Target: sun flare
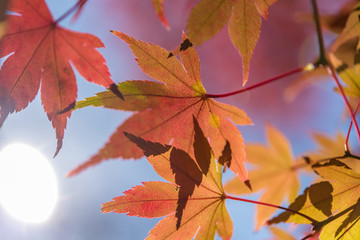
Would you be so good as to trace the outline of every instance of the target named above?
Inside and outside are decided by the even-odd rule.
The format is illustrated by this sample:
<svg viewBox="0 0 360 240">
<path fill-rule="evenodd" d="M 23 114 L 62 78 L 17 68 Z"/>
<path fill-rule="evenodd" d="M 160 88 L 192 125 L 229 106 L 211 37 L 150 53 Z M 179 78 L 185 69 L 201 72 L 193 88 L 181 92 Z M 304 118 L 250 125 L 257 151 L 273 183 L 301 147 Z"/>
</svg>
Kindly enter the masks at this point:
<svg viewBox="0 0 360 240">
<path fill-rule="evenodd" d="M 37 223 L 45 221 L 51 214 L 56 204 L 58 190 L 56 177 L 54 171 L 46 158 L 37 150 L 24 144 L 17 143 L 6 146 L 0 153 L 0 202 L 7 212 L 19 220 L 28 223 Z"/>
</svg>

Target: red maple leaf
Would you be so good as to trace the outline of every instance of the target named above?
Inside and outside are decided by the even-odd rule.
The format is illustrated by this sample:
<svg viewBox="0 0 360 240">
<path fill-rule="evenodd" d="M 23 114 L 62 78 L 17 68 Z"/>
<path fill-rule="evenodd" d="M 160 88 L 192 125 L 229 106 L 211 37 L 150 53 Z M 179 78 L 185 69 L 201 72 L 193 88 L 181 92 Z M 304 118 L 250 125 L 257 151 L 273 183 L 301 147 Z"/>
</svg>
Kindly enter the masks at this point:
<svg viewBox="0 0 360 240">
<path fill-rule="evenodd" d="M 53 18 L 44 0 L 12 0 L 8 9 L 15 14 L 8 15 L 8 29 L 0 43 L 0 57 L 9 56 L 4 63 L 0 71 L 0 126 L 2 125 L 9 113 L 21 111 L 34 99 L 38 92 L 41 83 L 41 98 L 44 109 L 56 132 L 57 146 L 56 155 L 61 147 L 67 120 L 71 113 L 58 114 L 64 109 L 75 102 L 77 95 L 77 87 L 74 74 L 70 62 L 86 80 L 112 89 L 118 96 L 122 97 L 111 79 L 110 74 L 103 57 L 95 48 L 104 47 L 103 43 L 95 36 L 88 34 L 74 32 L 63 28 L 58 25 L 61 20 L 78 7 L 81 1 L 56 21 Z"/>
</svg>

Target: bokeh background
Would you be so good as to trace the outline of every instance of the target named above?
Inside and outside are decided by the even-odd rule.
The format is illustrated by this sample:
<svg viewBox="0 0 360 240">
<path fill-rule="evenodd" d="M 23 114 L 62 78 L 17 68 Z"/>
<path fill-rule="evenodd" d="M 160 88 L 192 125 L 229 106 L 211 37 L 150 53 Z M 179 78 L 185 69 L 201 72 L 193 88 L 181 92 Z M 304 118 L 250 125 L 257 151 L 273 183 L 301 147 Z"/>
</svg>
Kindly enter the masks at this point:
<svg viewBox="0 0 360 240">
<path fill-rule="evenodd" d="M 0 206 L 0 239 L 9 240 L 53 240 L 144 239 L 151 228 L 157 223 L 159 219 L 145 219 L 112 213 L 101 214 L 101 203 L 109 201 L 131 187 L 150 180 L 162 180 L 154 171 L 144 158 L 135 161 L 118 159 L 105 162 L 72 178 L 65 177 L 68 172 L 87 159 L 102 147 L 112 133 L 131 113 L 91 107 L 75 111 L 68 122 L 63 147 L 56 158 L 52 159 L 56 146 L 55 134 L 43 110 L 39 95 L 25 110 L 9 116 L 0 130 L 0 149 L 11 143 L 20 142 L 28 144 L 38 149 L 48 158 L 55 170 L 59 184 L 59 199 L 54 212 L 48 221 L 40 224 L 24 224 L 11 217 Z M 236 106 L 245 110 L 256 125 L 239 128 L 246 142 L 265 142 L 264 131 L 264 124 L 270 122 L 286 134 L 292 144 L 294 155 L 299 157 L 303 152 L 316 148 L 311 138 L 311 132 L 315 130 L 332 134 L 339 130 L 345 133 L 349 122 L 343 117 L 344 109 L 342 100 L 334 91 L 334 85 L 330 78 L 323 80 L 315 78 L 315 84 L 304 90 L 292 101 L 285 101 L 284 90 L 300 75 L 296 75 L 249 92 L 218 100 Z M 166 30 L 158 20 L 150 0 L 89 0 L 78 19 L 72 23 L 70 17 L 61 22 L 61 26 L 77 31 L 90 33 L 99 37 L 105 43 L 105 48 L 99 50 L 105 57 L 114 81 L 121 82 L 126 80 L 149 79 L 138 67 L 133 55 L 127 45 L 108 31 L 117 29 L 137 39 L 157 44 L 170 50 L 175 48 L 180 42 L 190 8 L 199 1 L 187 0 L 179 1 L 169 0 L 165 1 L 165 12 L 171 27 L 170 31 Z M 251 64 L 248 86 L 311 62 L 317 57 L 317 43 L 315 29 L 310 16 L 310 1 L 279 0 L 270 10 L 268 20 L 263 20 L 262 31 Z M 221 32 L 212 39 L 197 48 L 200 57 L 202 80 L 208 93 L 223 93 L 242 88 L 242 75 L 241 58 L 232 45 L 225 27 Z M 234 223 L 233 239 L 272 239 L 266 227 L 254 232 L 254 205 L 228 200 L 226 204 Z M 76 0 L 46 0 L 55 19 L 60 16 L 75 4 Z M 104 89 L 85 81 L 77 73 L 78 93 L 78 101 Z M 331 14 L 338 9 L 341 1 L 318 0 L 321 14 Z M 331 43 L 335 36 L 325 30 L 326 42 Z M 303 181 L 302 190 L 310 180 L 306 177 Z M 300 229 L 297 236 L 303 236 L 305 229 Z M 295 226 L 285 225 L 291 231 L 295 231 Z M 260 194 L 254 194 L 251 198 L 256 199 Z M 228 173 L 224 178 L 229 179 L 232 175 Z"/>
</svg>

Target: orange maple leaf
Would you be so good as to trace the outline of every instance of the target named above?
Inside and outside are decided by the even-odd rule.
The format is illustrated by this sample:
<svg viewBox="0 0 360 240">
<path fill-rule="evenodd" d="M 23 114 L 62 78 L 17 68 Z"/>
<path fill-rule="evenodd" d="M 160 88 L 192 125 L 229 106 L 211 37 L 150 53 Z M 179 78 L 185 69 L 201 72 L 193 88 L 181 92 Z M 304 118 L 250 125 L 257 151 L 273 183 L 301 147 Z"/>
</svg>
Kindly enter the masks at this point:
<svg viewBox="0 0 360 240">
<path fill-rule="evenodd" d="M 107 159 L 120 157 L 125 158 L 138 158 L 144 155 L 139 149 L 124 136 L 122 132 L 130 132 L 147 140 L 168 143 L 172 140 L 172 145 L 187 152 L 193 157 L 193 137 L 194 131 L 192 123 L 192 114 L 197 119 L 206 137 L 208 137 L 216 158 L 222 154 L 222 148 L 228 140 L 232 150 L 232 162 L 230 168 L 235 173 L 243 180 L 247 180 L 247 172 L 244 164 L 245 158 L 244 145 L 241 133 L 229 120 L 237 124 L 251 124 L 252 122 L 243 111 L 233 106 L 217 102 L 207 96 L 206 92 L 201 82 L 200 73 L 200 63 L 196 51 L 189 40 L 183 35 L 183 47 L 180 52 L 181 62 L 168 51 L 158 46 L 139 41 L 122 33 L 114 31 L 114 34 L 129 44 L 141 69 L 151 77 L 161 82 L 143 81 L 130 81 L 119 83 L 118 88 L 126 97 L 126 101 L 121 101 L 110 91 L 98 93 L 96 97 L 91 97 L 77 103 L 75 108 L 80 108 L 92 105 L 121 110 L 136 111 L 136 113 L 119 126 L 108 142 L 95 156 L 71 172 L 70 176 L 78 173 L 89 167 L 99 163 Z"/>
<path fill-rule="evenodd" d="M 249 194 L 254 192 L 263 190 L 262 196 L 260 197 L 260 201 L 279 205 L 283 202 L 284 198 L 288 197 L 289 201 L 294 200 L 299 191 L 299 183 L 297 165 L 292 153 L 290 144 L 286 137 L 277 129 L 271 125 L 267 124 L 266 127 L 267 138 L 269 146 L 253 143 L 246 144 L 247 161 L 254 167 L 249 173 L 249 178 L 252 188 L 252 192 L 242 183 L 236 178 L 229 181 L 224 187 L 226 192 L 236 194 Z M 256 212 L 256 229 L 263 225 L 266 221 L 276 209 L 261 205 L 258 205 Z"/>
<path fill-rule="evenodd" d="M 38 92 L 41 79 L 41 98 L 44 109 L 56 132 L 57 146 L 56 155 L 61 147 L 67 120 L 71 113 L 58 114 L 64 109 L 75 102 L 77 94 L 77 87 L 73 71 L 70 62 L 86 80 L 107 87 L 115 86 L 102 56 L 95 48 L 103 47 L 103 43 L 96 37 L 92 35 L 74 32 L 60 27 L 57 23 L 70 12 L 54 21 L 44 0 L 12 0 L 8 10 L 16 14 L 9 15 L 7 20 L 8 28 L 0 43 L 0 58 L 10 55 L 3 64 L 0 73 L 0 127 L 10 112 L 23 110 L 34 99 Z M 112 87 L 113 91 L 122 97 L 116 87 Z"/>
<path fill-rule="evenodd" d="M 225 205 L 225 195 L 223 191 L 221 180 L 221 165 L 216 163 L 210 147 L 199 126 L 194 117 L 195 138 L 194 145 L 195 151 L 199 153 L 194 160 L 184 151 L 168 145 L 164 145 L 147 141 L 143 139 L 127 133 L 124 134 L 140 147 L 148 157 L 148 161 L 152 164 L 157 173 L 171 183 L 163 182 L 146 182 L 141 186 L 137 186 L 125 192 L 125 196 L 116 197 L 111 201 L 103 204 L 102 211 L 105 212 L 127 213 L 127 215 L 151 218 L 166 216 L 149 232 L 149 236 L 145 239 L 194 239 L 213 239 L 216 231 L 222 239 L 231 239 L 233 229 L 232 222 Z"/>
</svg>

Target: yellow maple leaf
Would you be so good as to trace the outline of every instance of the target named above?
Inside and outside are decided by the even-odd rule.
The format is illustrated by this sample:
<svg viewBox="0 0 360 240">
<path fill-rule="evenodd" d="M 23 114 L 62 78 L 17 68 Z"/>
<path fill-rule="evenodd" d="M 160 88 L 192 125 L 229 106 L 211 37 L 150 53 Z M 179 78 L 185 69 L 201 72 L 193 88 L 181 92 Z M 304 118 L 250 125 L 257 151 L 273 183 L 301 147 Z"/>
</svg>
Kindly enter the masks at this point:
<svg viewBox="0 0 360 240">
<path fill-rule="evenodd" d="M 268 146 L 265 146 L 261 144 L 254 143 L 246 145 L 245 149 L 247 156 L 247 161 L 255 167 L 249 173 L 249 178 L 254 192 L 264 189 L 262 196 L 259 201 L 279 205 L 280 205 L 287 196 L 290 202 L 295 198 L 299 188 L 297 165 L 293 156 L 290 144 L 287 138 L 277 129 L 269 123 L 266 127 Z M 251 192 L 240 179 L 234 178 L 227 183 L 224 188 L 226 192 L 236 194 L 250 194 Z M 256 230 L 266 221 L 276 209 L 258 205 L 256 212 Z"/>
</svg>

